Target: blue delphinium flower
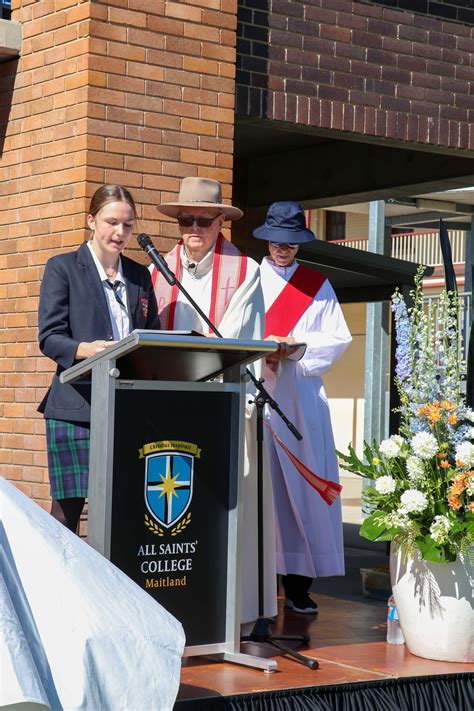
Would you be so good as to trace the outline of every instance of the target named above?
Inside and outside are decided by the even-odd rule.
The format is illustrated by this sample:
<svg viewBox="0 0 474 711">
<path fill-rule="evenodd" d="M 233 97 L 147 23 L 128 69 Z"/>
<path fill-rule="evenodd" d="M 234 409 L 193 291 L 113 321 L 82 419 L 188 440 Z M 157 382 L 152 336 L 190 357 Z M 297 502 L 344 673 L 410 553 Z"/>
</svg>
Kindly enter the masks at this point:
<svg viewBox="0 0 474 711">
<path fill-rule="evenodd" d="M 410 352 L 410 321 L 407 308 L 404 300 L 397 290 L 392 298 L 392 310 L 394 314 L 396 331 L 396 340 L 397 344 L 396 351 L 396 376 L 399 387 L 409 394 L 411 394 L 411 390 L 410 377 L 411 373 Z"/>
<path fill-rule="evenodd" d="M 450 428 L 450 441 L 452 445 L 453 449 L 460 444 L 465 441 L 469 439 L 469 436 L 471 427 L 467 425 L 463 424 L 455 428 Z"/>
</svg>

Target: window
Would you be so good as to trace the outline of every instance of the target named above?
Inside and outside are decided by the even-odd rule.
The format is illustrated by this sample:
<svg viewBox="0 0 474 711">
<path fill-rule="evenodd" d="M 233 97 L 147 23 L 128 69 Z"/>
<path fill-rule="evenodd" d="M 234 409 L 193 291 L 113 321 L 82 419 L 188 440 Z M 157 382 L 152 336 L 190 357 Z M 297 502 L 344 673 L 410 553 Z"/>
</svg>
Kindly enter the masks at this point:
<svg viewBox="0 0 474 711">
<path fill-rule="evenodd" d="M 326 241 L 345 240 L 346 212 L 340 212 L 328 210 L 326 212 Z"/>
<path fill-rule="evenodd" d="M 9 20 L 10 18 L 11 20 L 11 0 L 0 0 L 0 18 Z"/>
</svg>

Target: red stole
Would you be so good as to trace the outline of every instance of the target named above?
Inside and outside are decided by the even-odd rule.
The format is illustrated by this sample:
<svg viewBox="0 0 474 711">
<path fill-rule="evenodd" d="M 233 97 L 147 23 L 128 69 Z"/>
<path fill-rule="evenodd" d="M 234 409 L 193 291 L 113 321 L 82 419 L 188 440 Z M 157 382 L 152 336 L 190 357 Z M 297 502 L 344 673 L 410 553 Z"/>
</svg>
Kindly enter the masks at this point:
<svg viewBox="0 0 474 711">
<path fill-rule="evenodd" d="M 325 275 L 300 265 L 270 307 L 266 313 L 264 338 L 273 335 L 285 337 L 290 333 L 314 299 L 322 285 L 326 280 Z"/>
<path fill-rule="evenodd" d="M 311 486 L 315 489 L 329 506 L 332 505 L 339 495 L 343 488 L 340 484 L 321 477 L 314 473 L 290 451 L 272 429 L 266 421 L 264 423 L 275 439 L 278 444 L 285 452 L 299 473 L 307 482 Z"/>
<path fill-rule="evenodd" d="M 237 248 L 220 234 L 217 239 L 213 259 L 211 293 L 210 310 L 208 316 L 212 323 L 219 326 L 232 297 L 245 280 L 247 269 L 247 257 L 241 254 Z M 179 291 L 176 285 L 170 286 L 154 266 L 151 273 L 158 306 L 158 310 L 162 329 L 167 330 L 173 330 L 174 326 L 176 305 Z M 178 280 L 181 280 L 182 268 L 181 256 L 182 240 L 164 257 L 170 268 L 175 274 Z"/>
</svg>

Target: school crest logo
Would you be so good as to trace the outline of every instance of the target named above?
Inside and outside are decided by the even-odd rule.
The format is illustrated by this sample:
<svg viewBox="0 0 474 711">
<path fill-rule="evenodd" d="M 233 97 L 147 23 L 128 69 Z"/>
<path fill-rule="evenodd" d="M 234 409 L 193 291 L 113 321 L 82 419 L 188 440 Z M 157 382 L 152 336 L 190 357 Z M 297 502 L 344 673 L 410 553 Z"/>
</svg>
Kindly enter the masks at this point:
<svg viewBox="0 0 474 711">
<path fill-rule="evenodd" d="M 163 441 L 146 444 L 139 452 L 140 458 L 145 458 L 144 493 L 144 500 L 150 516 L 145 513 L 145 525 L 154 534 L 163 536 L 167 530 L 173 536 L 182 532 L 191 521 L 191 513 L 189 509 L 192 502 L 194 470 L 194 459 L 200 457 L 200 450 L 195 444 L 179 441 Z"/>
</svg>

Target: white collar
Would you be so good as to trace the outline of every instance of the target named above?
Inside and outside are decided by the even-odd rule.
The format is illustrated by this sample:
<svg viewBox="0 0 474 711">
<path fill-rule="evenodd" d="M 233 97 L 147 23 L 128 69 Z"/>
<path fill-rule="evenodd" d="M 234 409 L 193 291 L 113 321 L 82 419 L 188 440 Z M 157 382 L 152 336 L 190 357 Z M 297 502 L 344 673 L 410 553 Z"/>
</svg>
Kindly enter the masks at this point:
<svg viewBox="0 0 474 711">
<path fill-rule="evenodd" d="M 192 277 L 198 279 L 207 275 L 212 270 L 216 244 L 216 242 L 204 257 L 198 262 L 191 260 L 188 256 L 183 245 L 181 252 L 181 262 L 183 266 Z M 190 269 L 191 264 L 195 266 Z"/>
<path fill-rule="evenodd" d="M 273 270 L 277 274 L 286 281 L 290 279 L 298 267 L 298 263 L 295 259 L 288 267 L 281 267 L 277 265 L 268 257 L 264 257 L 265 264 Z"/>
<path fill-rule="evenodd" d="M 87 245 L 91 253 L 100 278 L 102 282 L 106 281 L 110 281 L 110 277 L 108 277 L 103 266 L 99 260 L 92 247 L 91 242 L 88 242 Z M 119 259 L 117 271 L 115 281 L 119 281 L 125 283 L 122 270 L 122 264 L 120 254 Z"/>
</svg>

